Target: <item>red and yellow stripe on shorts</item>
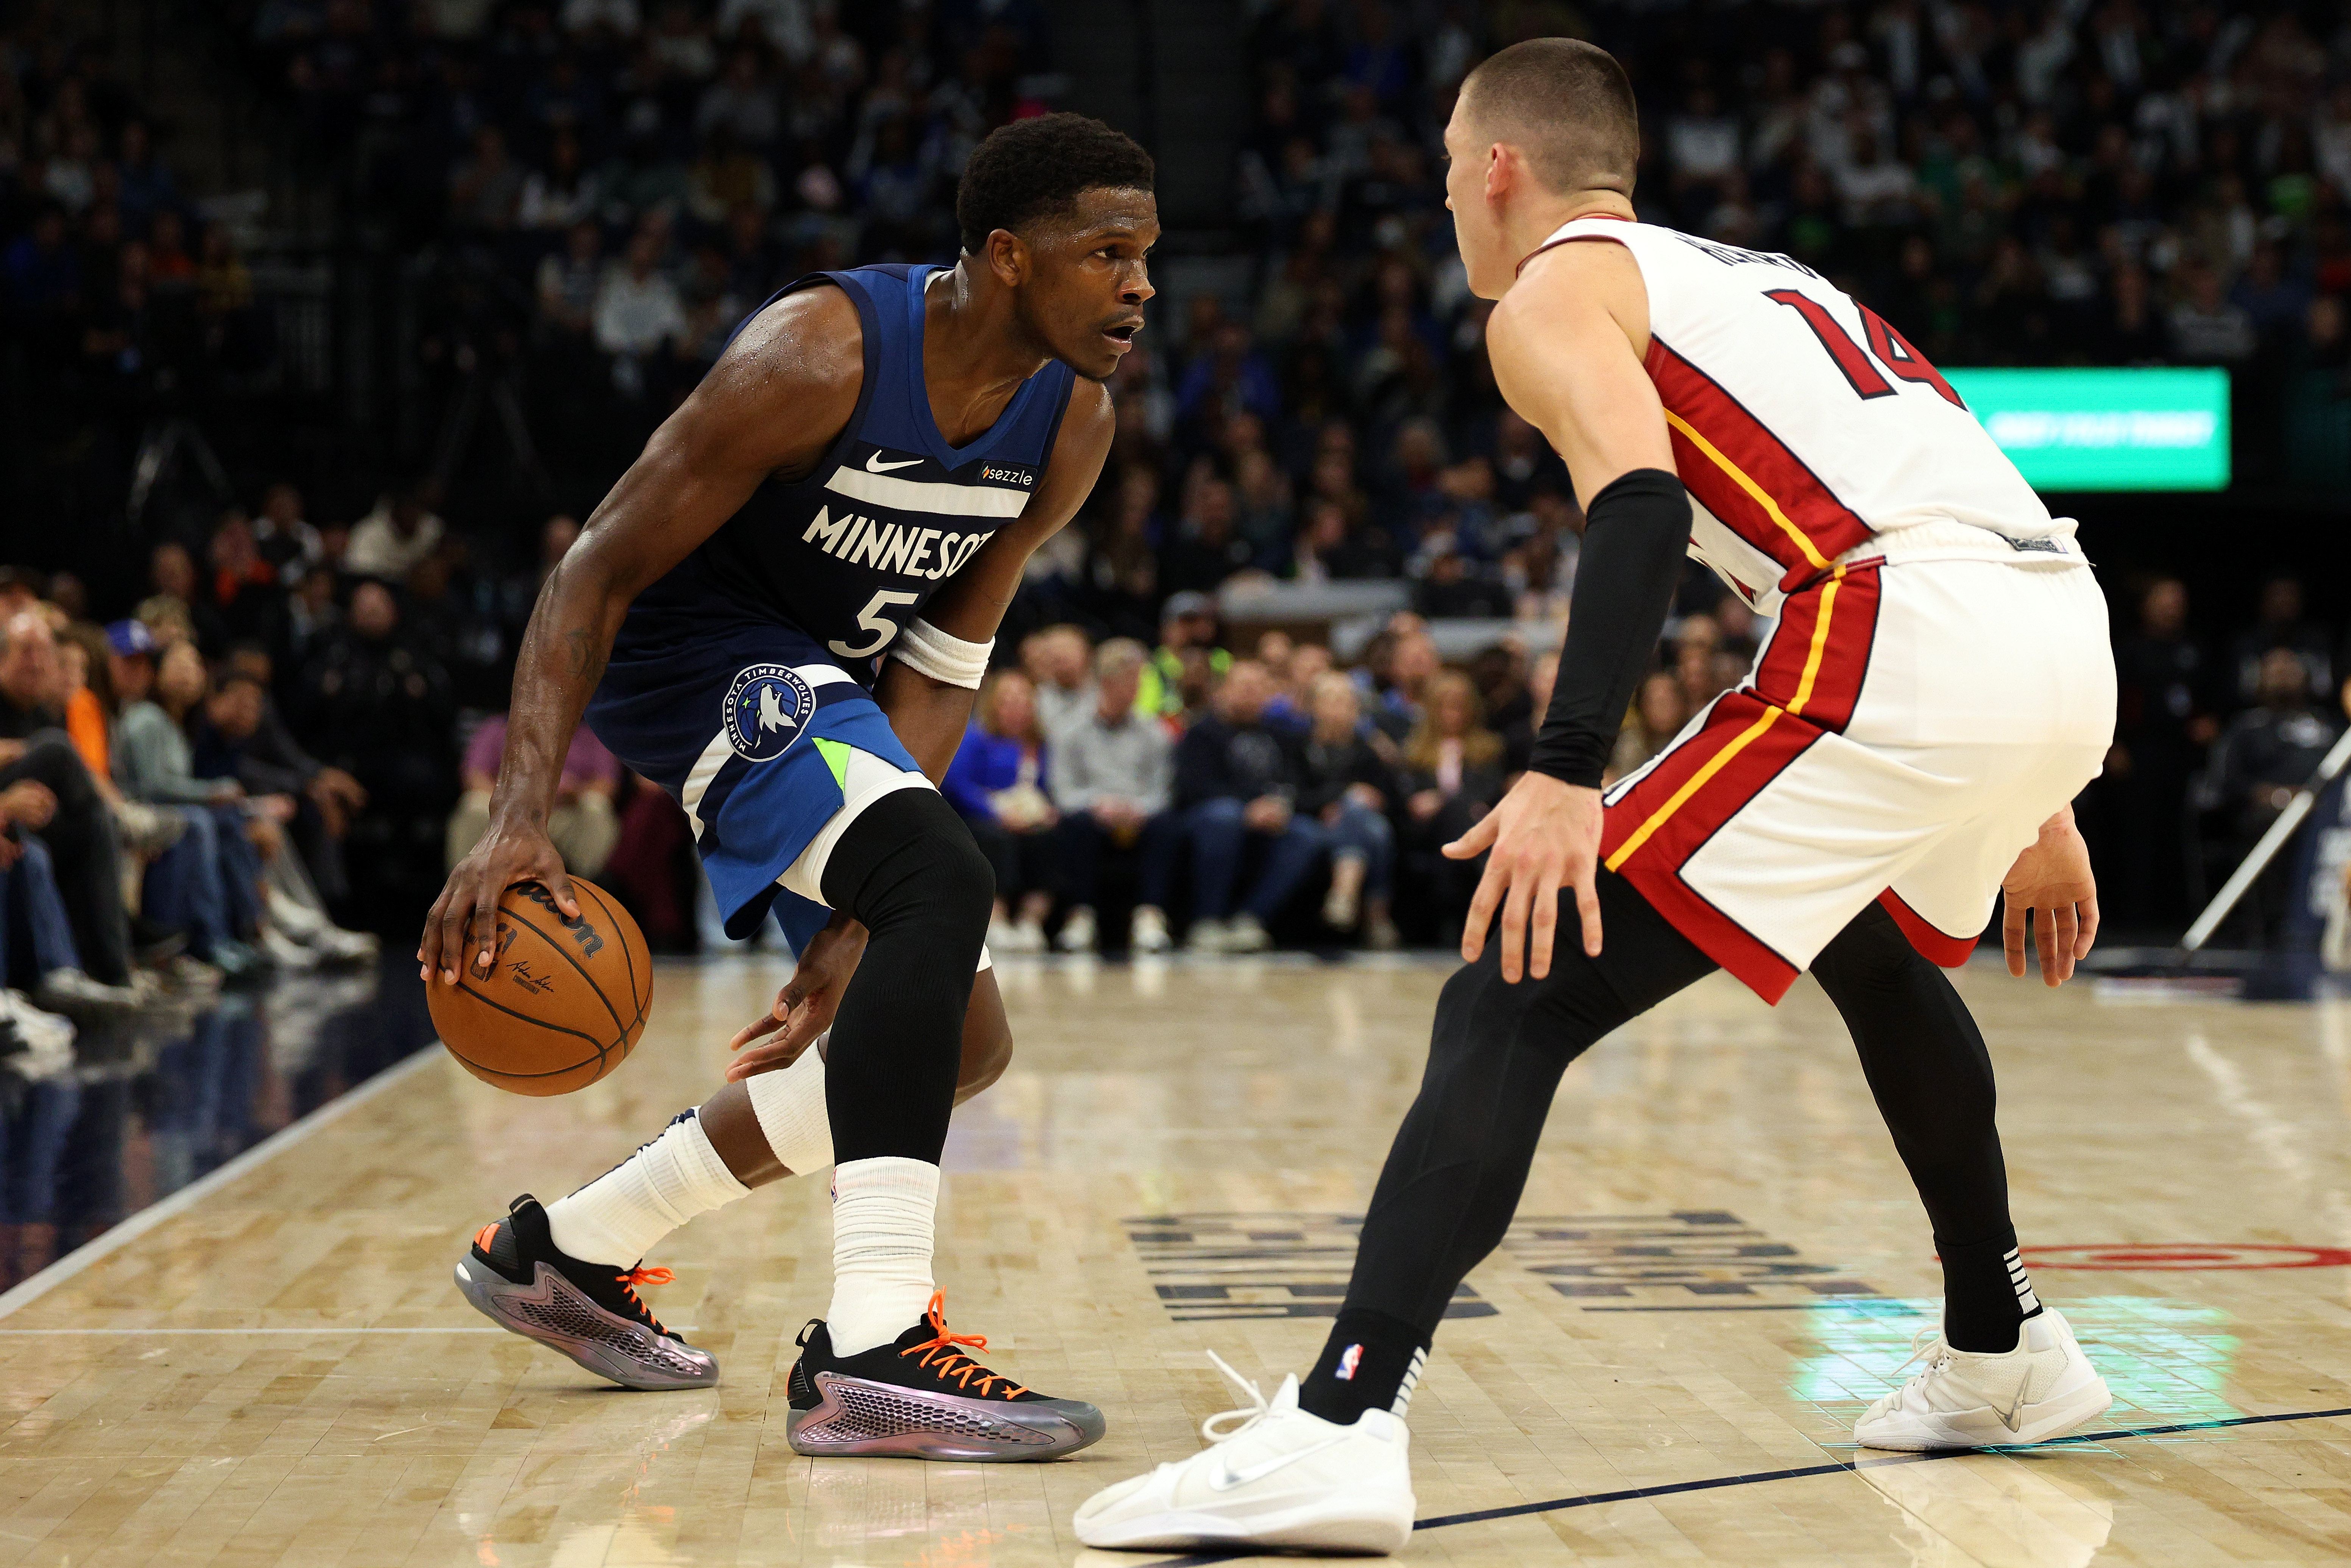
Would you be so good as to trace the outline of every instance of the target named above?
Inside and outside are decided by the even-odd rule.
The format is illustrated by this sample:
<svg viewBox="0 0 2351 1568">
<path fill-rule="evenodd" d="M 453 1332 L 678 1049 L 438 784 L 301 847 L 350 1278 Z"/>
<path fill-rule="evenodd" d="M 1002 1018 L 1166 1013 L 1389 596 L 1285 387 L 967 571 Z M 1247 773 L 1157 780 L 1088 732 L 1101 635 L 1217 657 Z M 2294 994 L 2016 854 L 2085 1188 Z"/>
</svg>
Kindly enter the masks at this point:
<svg viewBox="0 0 2351 1568">
<path fill-rule="evenodd" d="M 1717 700 L 1701 729 L 1670 749 L 1604 810 L 1602 863 L 1626 877 L 1675 927 L 1760 995 L 1775 1003 L 1792 983 L 1798 970 L 1690 887 L 1679 873 L 1689 858 L 1788 766 L 1825 734 L 1841 732 L 1854 716 L 1876 632 L 1881 595 L 1880 561 L 1836 565 L 1785 601 L 1780 624 L 1750 681 Z"/>
</svg>

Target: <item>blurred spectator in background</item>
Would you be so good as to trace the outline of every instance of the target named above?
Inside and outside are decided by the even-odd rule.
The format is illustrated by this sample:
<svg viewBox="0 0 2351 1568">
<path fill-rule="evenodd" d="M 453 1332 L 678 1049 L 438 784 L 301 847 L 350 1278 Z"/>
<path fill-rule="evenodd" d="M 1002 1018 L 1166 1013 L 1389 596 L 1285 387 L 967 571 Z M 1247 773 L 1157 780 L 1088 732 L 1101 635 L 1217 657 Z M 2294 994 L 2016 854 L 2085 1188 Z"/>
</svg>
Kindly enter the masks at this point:
<svg viewBox="0 0 2351 1568">
<path fill-rule="evenodd" d="M 1441 946 L 1457 941 L 1483 861 L 1459 862 L 1442 857 L 1441 847 L 1460 838 L 1499 800 L 1504 784 L 1501 738 L 1483 726 L 1477 693 L 1466 674 L 1445 669 L 1426 681 L 1423 716 L 1403 745 L 1407 841 L 1425 872 L 1432 894 L 1437 939 Z"/>
<path fill-rule="evenodd" d="M 2335 689 L 2330 639 L 2325 628 L 2304 618 L 2303 582 L 2297 576 L 2278 572 L 2262 583 L 2257 622 L 2231 643 L 2231 675 L 2239 703 L 2261 703 L 2262 672 L 2264 655 L 2278 648 L 2297 653 L 2308 676 L 2311 699 L 2323 702 Z"/>
<path fill-rule="evenodd" d="M 1144 671 L 1139 702 L 1146 712 L 1172 717 L 1186 710 L 1182 692 L 1186 653 L 1196 652 L 1204 658 L 1210 679 L 1221 679 L 1231 664 L 1231 653 L 1217 644 L 1217 613 L 1214 601 L 1204 592 L 1186 591 L 1169 594 L 1160 616 L 1160 643 Z"/>
<path fill-rule="evenodd" d="M 942 791 L 966 821 L 995 871 L 996 905 L 988 942 L 1008 953 L 1034 953 L 1045 948 L 1044 925 L 1054 898 L 1053 830 L 1060 817 L 1048 789 L 1048 747 L 1036 706 L 1034 686 L 1021 671 L 1007 669 L 991 675 L 980 693 L 976 715 L 941 783 Z"/>
<path fill-rule="evenodd" d="M 1293 732 L 1266 725 L 1263 713 L 1275 690 L 1270 673 L 1253 659 L 1233 662 L 1210 712 L 1187 729 L 1176 750 L 1176 804 L 1183 815 L 1182 842 L 1191 861 L 1193 921 L 1186 945 L 1198 951 L 1256 952 L 1270 945 L 1267 925 L 1311 872 L 1327 837 L 1320 822 L 1295 810 L 1303 772 L 1301 740 Z M 1254 848 L 1262 862 L 1254 880 L 1242 890 L 1244 862 Z M 1155 893 L 1173 878 L 1164 874 L 1152 879 Z"/>
<path fill-rule="evenodd" d="M 549 837 L 563 858 L 566 871 L 592 880 L 601 875 L 617 842 L 620 828 L 613 803 L 621 774 L 620 764 L 583 724 L 574 730 L 565 758 L 548 826 Z M 487 831 L 491 800 L 509 726 L 506 715 L 487 716 L 475 727 L 461 763 L 462 795 L 448 821 L 444 850 L 444 871 L 465 857 Z"/>
<path fill-rule="evenodd" d="M 1301 783 L 1295 809 L 1319 821 L 1327 831 L 1332 858 L 1331 885 L 1322 911 L 1322 921 L 1337 933 L 1352 935 L 1360 922 L 1367 944 L 1374 949 L 1394 949 L 1400 940 L 1390 913 L 1395 859 L 1395 833 L 1388 816 L 1401 794 L 1395 775 L 1367 737 L 1356 688 L 1343 674 L 1328 671 L 1315 677 L 1310 691 L 1311 726 L 1301 750 Z"/>
<path fill-rule="evenodd" d="M 1688 713 L 1684 702 L 1681 685 L 1675 675 L 1660 671 L 1646 675 L 1638 689 L 1634 708 L 1613 749 L 1605 773 L 1605 782 L 1612 784 L 1639 769 L 1666 747 L 1687 721 Z"/>
<path fill-rule="evenodd" d="M 443 519 L 430 510 L 422 489 L 412 487 L 380 497 L 374 508 L 353 528 L 340 566 L 349 575 L 399 580 L 434 553 L 446 530 Z"/>
<path fill-rule="evenodd" d="M 35 611 L 21 611 L 0 622 L 0 834 L 40 834 L 70 925 L 78 967 L 102 985 L 120 987 L 131 983 L 130 928 L 122 896 L 121 852 L 116 823 L 93 777 L 64 728 L 64 677 L 47 620 Z"/>
<path fill-rule="evenodd" d="M 2228 824 L 2230 865 L 2241 861 L 2313 774 L 2342 727 L 2331 716 L 2311 710 L 2309 673 L 2301 656 L 2289 647 L 2275 647 L 2263 653 L 2258 664 L 2257 706 L 2233 716 L 2215 742 L 2200 791 L 2202 806 L 2220 813 Z M 2252 889 L 2249 915 L 2263 945 L 2275 939 L 2294 885 L 2293 856 L 2275 858 Z"/>
<path fill-rule="evenodd" d="M 2138 629 L 2116 645 L 2118 698 L 2116 740 L 2105 773 L 2116 798 L 2114 817 L 2119 838 L 2134 849 L 2111 863 L 2118 874 L 2110 879 L 2113 919 L 2123 925 L 2183 925 L 2188 918 L 2192 827 L 2187 817 L 2189 788 L 2199 753 L 2219 730 L 2218 713 L 2227 687 L 2188 630 L 2188 593 L 2179 579 L 2162 578 L 2147 586 L 2139 598 Z"/>
<path fill-rule="evenodd" d="M 1065 623 L 1050 626 L 1023 640 L 1020 652 L 1023 669 L 1032 683 L 1040 727 L 1047 737 L 1056 737 L 1071 721 L 1084 717 L 1095 706 L 1095 694 L 1090 666 L 1092 651 L 1083 629 Z"/>
<path fill-rule="evenodd" d="M 1112 638 L 1093 655 L 1093 706 L 1064 723 L 1054 737 L 1051 795 L 1060 813 L 1058 845 L 1069 908 L 1056 942 L 1066 952 L 1090 951 L 1098 945 L 1101 875 L 1106 859 L 1132 865 L 1148 858 L 1169 863 L 1164 841 L 1177 826 L 1168 812 L 1172 800 L 1175 744 L 1157 718 L 1138 712 L 1137 696 L 1147 655 L 1138 642 Z M 1138 952 L 1164 951 L 1167 945 L 1164 889 L 1154 888 L 1135 913 L 1130 941 Z"/>
</svg>

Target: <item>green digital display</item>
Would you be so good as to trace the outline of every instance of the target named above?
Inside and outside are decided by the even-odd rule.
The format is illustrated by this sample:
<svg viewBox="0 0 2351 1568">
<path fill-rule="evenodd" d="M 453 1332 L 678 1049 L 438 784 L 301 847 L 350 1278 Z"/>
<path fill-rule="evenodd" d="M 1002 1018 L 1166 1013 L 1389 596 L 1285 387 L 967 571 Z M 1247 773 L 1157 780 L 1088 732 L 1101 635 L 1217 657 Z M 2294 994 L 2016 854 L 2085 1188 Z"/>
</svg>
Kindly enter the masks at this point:
<svg viewBox="0 0 2351 1568">
<path fill-rule="evenodd" d="M 2117 368 L 1953 369 L 1944 373 L 1999 445 L 2036 489 L 2046 491 L 2202 491 L 2226 488 L 2231 477 L 2228 371 L 2218 368 Z"/>
</svg>

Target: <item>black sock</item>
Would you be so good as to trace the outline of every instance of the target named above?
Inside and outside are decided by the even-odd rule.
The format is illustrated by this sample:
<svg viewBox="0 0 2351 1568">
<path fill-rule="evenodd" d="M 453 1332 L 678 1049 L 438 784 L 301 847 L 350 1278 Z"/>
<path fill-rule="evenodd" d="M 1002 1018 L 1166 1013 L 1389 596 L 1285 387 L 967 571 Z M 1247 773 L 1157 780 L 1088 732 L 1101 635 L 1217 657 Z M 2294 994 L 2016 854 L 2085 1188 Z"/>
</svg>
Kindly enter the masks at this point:
<svg viewBox="0 0 2351 1568">
<path fill-rule="evenodd" d="M 2019 1259 L 2012 1230 L 1985 1240 L 1957 1247 L 1937 1244 L 1945 1279 L 1945 1336 L 1954 1349 L 1978 1353 L 2003 1353 L 2016 1349 L 2021 1323 L 2043 1311 Z"/>
<path fill-rule="evenodd" d="M 1402 1417 L 1422 1370 L 1429 1343 L 1414 1325 L 1374 1310 L 1343 1309 L 1311 1374 L 1301 1383 L 1301 1408 L 1329 1421 L 1352 1426 L 1366 1409 L 1381 1409 Z"/>
</svg>

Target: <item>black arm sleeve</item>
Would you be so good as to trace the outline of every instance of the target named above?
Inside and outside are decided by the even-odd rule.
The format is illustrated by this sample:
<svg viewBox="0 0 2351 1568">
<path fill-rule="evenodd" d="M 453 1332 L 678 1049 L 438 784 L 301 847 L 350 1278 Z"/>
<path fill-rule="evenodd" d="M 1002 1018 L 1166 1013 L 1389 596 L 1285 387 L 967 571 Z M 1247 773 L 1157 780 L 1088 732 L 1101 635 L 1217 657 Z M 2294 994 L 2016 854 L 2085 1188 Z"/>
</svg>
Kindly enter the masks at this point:
<svg viewBox="0 0 2351 1568">
<path fill-rule="evenodd" d="M 1691 513 L 1687 496 L 1677 476 L 1656 468 L 1626 472 L 1594 497 L 1590 507 L 1554 689 L 1528 766 L 1570 784 L 1597 789 L 1618 730 L 1648 664 L 1673 599 L 1687 545 Z"/>
</svg>

